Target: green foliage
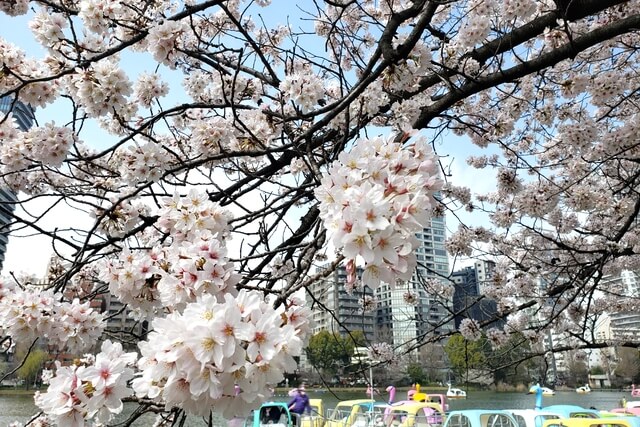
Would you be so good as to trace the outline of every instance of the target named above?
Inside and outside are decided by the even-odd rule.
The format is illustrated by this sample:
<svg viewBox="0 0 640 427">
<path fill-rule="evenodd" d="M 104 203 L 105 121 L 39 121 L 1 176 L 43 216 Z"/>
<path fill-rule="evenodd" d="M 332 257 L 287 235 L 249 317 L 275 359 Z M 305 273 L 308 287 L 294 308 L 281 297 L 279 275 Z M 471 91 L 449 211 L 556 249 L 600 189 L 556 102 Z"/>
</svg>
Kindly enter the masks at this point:
<svg viewBox="0 0 640 427">
<path fill-rule="evenodd" d="M 456 334 L 450 337 L 444 348 L 449 360 L 451 368 L 456 376 L 460 378 L 464 378 L 467 371 L 471 369 L 482 369 L 486 368 L 486 364 L 487 358 L 485 354 L 485 348 L 489 347 L 485 338 L 475 341 L 468 341 L 460 334 Z"/>
<path fill-rule="evenodd" d="M 511 336 L 505 344 L 496 349 L 492 349 L 490 358 L 488 358 L 489 368 L 494 371 L 494 381 L 511 385 L 526 384 L 531 380 L 530 372 L 534 370 L 538 361 L 531 359 L 529 355 L 531 351 L 530 341 L 520 333 Z"/>
<path fill-rule="evenodd" d="M 358 330 L 356 331 L 350 332 L 349 336 L 346 337 L 347 341 L 351 341 L 354 347 L 362 347 L 367 346 L 367 341 L 363 331 Z"/>
<path fill-rule="evenodd" d="M 599 365 L 596 365 L 590 369 L 589 373 L 593 375 L 600 375 L 605 374 L 605 371 L 603 367 Z"/>
<path fill-rule="evenodd" d="M 28 355 L 23 365 L 17 370 L 16 374 L 20 379 L 24 380 L 27 387 L 34 382 L 47 356 L 45 352 L 39 349 L 31 351 Z"/>
<path fill-rule="evenodd" d="M 412 362 L 407 365 L 406 373 L 410 380 L 414 384 L 427 384 L 427 375 L 425 372 L 421 363 Z"/>
<path fill-rule="evenodd" d="M 579 357 L 577 352 L 573 351 L 569 351 L 565 353 L 565 358 L 567 370 L 567 374 L 566 381 L 569 386 L 574 387 L 581 386 L 588 382 L 588 367 L 586 362 L 583 358 Z"/>
<path fill-rule="evenodd" d="M 626 382 L 634 382 L 640 375 L 640 359 L 638 355 L 638 351 L 636 348 L 618 347 L 616 351 L 618 359 L 616 368 L 615 369 L 615 374 Z"/>
<path fill-rule="evenodd" d="M 334 375 L 342 368 L 350 364 L 350 359 L 354 352 L 355 344 L 353 340 L 358 341 L 360 338 L 356 332 L 352 332 L 351 337 L 343 338 L 338 334 L 329 332 L 325 330 L 312 336 L 306 349 L 306 353 L 309 363 L 317 369 L 324 375 Z M 364 339 L 364 334 L 361 338 Z"/>
</svg>

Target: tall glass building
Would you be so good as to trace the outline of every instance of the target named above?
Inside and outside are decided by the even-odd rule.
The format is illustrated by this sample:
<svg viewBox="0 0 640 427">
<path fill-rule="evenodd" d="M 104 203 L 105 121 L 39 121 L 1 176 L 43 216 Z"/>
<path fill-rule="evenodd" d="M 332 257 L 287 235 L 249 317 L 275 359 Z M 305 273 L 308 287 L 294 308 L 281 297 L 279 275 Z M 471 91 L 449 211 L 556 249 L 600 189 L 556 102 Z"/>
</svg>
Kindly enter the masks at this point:
<svg viewBox="0 0 640 427">
<path fill-rule="evenodd" d="M 0 97 L 0 112 L 5 113 L 13 111 L 13 117 L 20 129 L 25 130 L 29 129 L 32 126 L 35 119 L 33 108 L 30 106 L 18 101 L 14 101 L 13 97 L 4 96 L 6 97 Z M 4 119 L 4 113 L 2 117 Z"/>
<path fill-rule="evenodd" d="M 462 269 L 455 271 L 451 274 L 451 278 L 455 285 L 455 291 L 453 301 L 453 307 L 456 314 L 455 325 L 458 329 L 464 317 L 476 320 L 481 323 L 492 319 L 491 327 L 502 327 L 505 322 L 498 320 L 497 307 L 497 303 L 493 300 L 486 297 L 485 288 L 490 285 L 490 280 L 493 276 L 495 265 L 494 261 L 485 261 L 479 260 L 474 262 L 474 266 L 468 266 Z"/>
<path fill-rule="evenodd" d="M 4 262 L 9 234 L 9 229 L 13 212 L 17 201 L 17 195 L 12 191 L 2 185 L 2 181 L 0 181 L 0 271 Z M 33 125 L 34 119 L 34 112 L 31 107 L 13 99 L 12 97 L 2 97 L 0 100 L 0 119 L 4 119 L 7 112 L 13 112 L 13 118 L 16 122 L 21 130 L 27 130 Z"/>
</svg>

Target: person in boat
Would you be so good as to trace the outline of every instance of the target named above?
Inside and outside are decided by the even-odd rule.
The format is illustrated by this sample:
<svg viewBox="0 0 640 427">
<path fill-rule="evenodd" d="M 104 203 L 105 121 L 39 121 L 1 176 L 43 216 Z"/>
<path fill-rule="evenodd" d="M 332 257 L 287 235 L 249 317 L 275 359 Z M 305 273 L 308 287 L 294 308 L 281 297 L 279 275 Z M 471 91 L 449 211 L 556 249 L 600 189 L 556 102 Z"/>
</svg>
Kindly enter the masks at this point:
<svg viewBox="0 0 640 427">
<path fill-rule="evenodd" d="M 275 407 L 268 408 L 263 408 L 261 413 L 260 420 L 261 424 L 271 424 L 278 423 L 282 415 L 282 409 Z"/>
<path fill-rule="evenodd" d="M 296 393 L 288 404 L 289 410 L 294 413 L 301 415 L 305 413 L 310 414 L 311 412 L 311 407 L 308 395 L 306 394 L 305 385 L 301 384 L 298 388 L 297 395 Z"/>
<path fill-rule="evenodd" d="M 412 384 L 411 389 L 408 390 L 407 395 L 407 400 L 413 400 L 413 397 L 417 391 L 416 388 L 416 383 Z"/>
</svg>

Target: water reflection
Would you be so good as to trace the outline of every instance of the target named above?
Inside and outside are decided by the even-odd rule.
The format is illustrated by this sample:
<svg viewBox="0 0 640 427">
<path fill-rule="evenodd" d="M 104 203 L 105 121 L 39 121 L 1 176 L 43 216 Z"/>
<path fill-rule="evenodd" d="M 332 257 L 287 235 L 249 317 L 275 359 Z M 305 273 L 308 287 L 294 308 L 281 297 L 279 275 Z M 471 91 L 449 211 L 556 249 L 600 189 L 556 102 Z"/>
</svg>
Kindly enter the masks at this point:
<svg viewBox="0 0 640 427">
<path fill-rule="evenodd" d="M 0 426 L 4 427 L 15 421 L 25 423 L 31 419 L 39 410 L 34 404 L 32 396 L 18 395 L 0 395 Z M 153 425 L 156 418 L 156 414 L 148 413 L 139 417 L 133 424 L 133 426 L 147 427 Z M 114 424 L 124 421 L 133 411 L 138 406 L 132 403 L 126 403 L 123 413 L 115 417 L 110 424 Z M 204 421 L 197 417 L 189 417 L 187 424 L 190 427 L 202 427 L 206 425 Z M 216 427 L 227 427 L 226 420 L 219 418 L 215 420 Z"/>
</svg>

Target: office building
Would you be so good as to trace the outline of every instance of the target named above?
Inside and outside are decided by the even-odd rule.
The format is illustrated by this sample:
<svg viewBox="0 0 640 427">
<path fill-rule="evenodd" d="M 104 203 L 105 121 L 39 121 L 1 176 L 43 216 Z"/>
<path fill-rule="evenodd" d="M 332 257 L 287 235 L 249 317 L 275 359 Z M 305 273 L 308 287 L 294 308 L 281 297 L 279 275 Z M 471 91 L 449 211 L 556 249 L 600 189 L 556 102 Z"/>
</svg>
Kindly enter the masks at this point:
<svg viewBox="0 0 640 427">
<path fill-rule="evenodd" d="M 5 258 L 5 254 L 8 242 L 9 233 L 12 220 L 12 213 L 14 212 L 17 200 L 17 195 L 12 191 L 0 184 L 0 271 Z M 22 131 L 27 130 L 32 126 L 34 119 L 34 112 L 31 107 L 20 102 L 14 102 L 13 98 L 9 97 L 1 97 L 0 104 L 1 119 L 7 113 L 11 111 L 14 119 Z"/>
<path fill-rule="evenodd" d="M 483 296 L 486 295 L 485 288 L 490 281 L 495 267 L 495 263 L 491 261 L 475 261 L 474 266 L 470 266 L 452 273 L 451 278 L 455 287 L 453 302 L 454 312 L 459 313 L 455 318 L 455 327 L 459 328 L 462 319 L 467 318 L 473 319 L 482 324 L 488 321 L 497 319 L 497 305 L 495 301 Z M 489 324 L 490 327 L 503 327 L 504 321 L 496 321 Z"/>
</svg>

